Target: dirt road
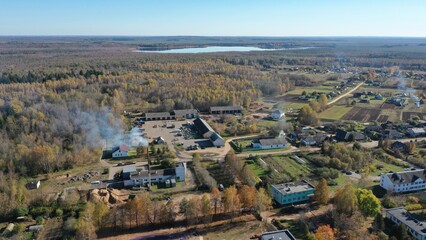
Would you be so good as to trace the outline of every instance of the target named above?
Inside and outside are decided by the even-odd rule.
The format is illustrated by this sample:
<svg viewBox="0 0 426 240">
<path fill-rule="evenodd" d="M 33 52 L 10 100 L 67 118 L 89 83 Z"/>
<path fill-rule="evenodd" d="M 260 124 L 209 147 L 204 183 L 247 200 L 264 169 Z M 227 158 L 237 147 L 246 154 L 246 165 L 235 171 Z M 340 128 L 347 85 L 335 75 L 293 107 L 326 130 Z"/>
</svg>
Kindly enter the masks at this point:
<svg viewBox="0 0 426 240">
<path fill-rule="evenodd" d="M 363 82 L 359 84 L 352 89 L 342 95 L 339 96 L 331 101 L 326 104 L 329 105 L 330 105 L 335 103 L 341 99 L 347 96 L 358 89 L 360 87 L 365 83 Z"/>
</svg>

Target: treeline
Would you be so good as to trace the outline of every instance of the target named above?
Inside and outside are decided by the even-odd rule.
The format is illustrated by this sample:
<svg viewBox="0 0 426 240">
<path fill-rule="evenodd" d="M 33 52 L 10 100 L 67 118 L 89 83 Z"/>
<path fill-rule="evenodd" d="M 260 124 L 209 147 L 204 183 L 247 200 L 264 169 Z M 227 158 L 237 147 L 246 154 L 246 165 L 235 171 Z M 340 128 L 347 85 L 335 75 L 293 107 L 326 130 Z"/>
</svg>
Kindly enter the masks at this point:
<svg viewBox="0 0 426 240">
<path fill-rule="evenodd" d="M 155 199 L 148 193 L 144 193 L 129 200 L 124 204 L 105 209 L 105 205 L 102 201 L 94 202 L 88 202 L 84 211 L 79 214 L 80 218 L 78 218 L 74 225 L 74 229 L 77 238 L 82 239 L 92 238 L 96 237 L 96 232 L 102 235 L 107 235 L 112 230 L 117 231 L 135 228 L 140 228 L 149 227 L 150 229 L 183 225 L 190 226 L 201 224 L 208 224 L 213 221 L 219 219 L 232 219 L 245 212 L 251 213 L 264 211 L 271 207 L 271 200 L 269 196 L 263 188 L 258 189 L 245 185 L 238 189 L 234 186 L 227 188 L 221 193 L 217 188 L 212 188 L 212 191 L 199 196 L 195 195 L 189 198 L 184 198 L 179 201 L 171 200 L 164 201 L 160 199 Z"/>
</svg>

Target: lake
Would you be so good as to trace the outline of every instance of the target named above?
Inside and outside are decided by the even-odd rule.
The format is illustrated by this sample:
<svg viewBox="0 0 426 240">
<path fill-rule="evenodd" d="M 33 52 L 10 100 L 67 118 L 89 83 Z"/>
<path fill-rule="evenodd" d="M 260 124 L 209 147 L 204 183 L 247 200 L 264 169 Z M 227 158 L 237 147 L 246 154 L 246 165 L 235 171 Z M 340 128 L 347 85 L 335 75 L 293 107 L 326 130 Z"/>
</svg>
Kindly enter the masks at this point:
<svg viewBox="0 0 426 240">
<path fill-rule="evenodd" d="M 273 51 L 294 50 L 298 50 L 309 49 L 313 47 L 300 47 L 292 48 L 270 49 L 265 49 L 257 47 L 239 46 L 208 46 L 210 47 L 188 48 L 175 49 L 159 50 L 137 50 L 134 52 L 151 53 L 205 53 L 226 52 L 240 52 L 261 51 Z"/>
</svg>

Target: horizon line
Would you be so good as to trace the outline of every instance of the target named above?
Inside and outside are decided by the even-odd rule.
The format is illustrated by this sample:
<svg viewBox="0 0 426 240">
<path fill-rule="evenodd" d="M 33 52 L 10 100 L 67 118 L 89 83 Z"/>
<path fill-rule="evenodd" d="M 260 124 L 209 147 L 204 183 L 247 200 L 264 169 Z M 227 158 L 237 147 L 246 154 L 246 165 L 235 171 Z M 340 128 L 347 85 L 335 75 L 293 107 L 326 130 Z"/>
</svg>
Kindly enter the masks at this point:
<svg viewBox="0 0 426 240">
<path fill-rule="evenodd" d="M 387 36 L 372 35 L 374 36 L 368 35 L 331 35 L 323 36 L 321 35 L 317 36 L 313 35 L 297 36 L 298 35 L 290 36 L 279 36 L 257 35 L 113 35 L 107 34 L 103 35 L 103 34 L 90 35 L 70 34 L 59 35 L 51 34 L 42 35 L 44 34 L 37 35 L 27 34 L 20 34 L 14 35 L 0 34 L 0 38 L 7 37 L 214 37 L 237 38 L 251 38 L 255 37 L 264 38 L 426 38 L 426 36 L 393 36 L 385 35 Z"/>
</svg>

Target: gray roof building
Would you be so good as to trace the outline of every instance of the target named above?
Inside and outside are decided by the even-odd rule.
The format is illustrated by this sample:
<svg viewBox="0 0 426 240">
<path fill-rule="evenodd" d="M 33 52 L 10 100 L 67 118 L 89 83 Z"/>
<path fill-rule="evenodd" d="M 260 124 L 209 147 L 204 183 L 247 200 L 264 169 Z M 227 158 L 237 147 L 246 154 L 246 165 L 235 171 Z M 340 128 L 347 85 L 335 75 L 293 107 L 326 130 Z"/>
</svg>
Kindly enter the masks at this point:
<svg viewBox="0 0 426 240">
<path fill-rule="evenodd" d="M 398 207 L 400 208 L 395 208 L 386 210 L 386 217 L 393 221 L 393 222 L 397 224 L 401 224 L 405 226 L 410 234 L 416 239 L 419 240 L 425 240 L 426 238 L 426 222 L 424 221 L 420 221 L 413 216 L 410 212 L 406 210 L 402 207 Z"/>
<path fill-rule="evenodd" d="M 259 238 L 259 240 L 296 240 L 296 239 L 287 228 L 284 230 L 275 231 L 263 233 Z"/>
</svg>

